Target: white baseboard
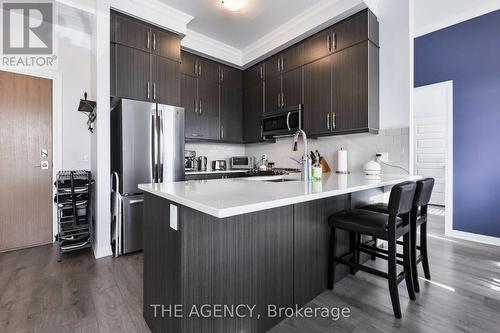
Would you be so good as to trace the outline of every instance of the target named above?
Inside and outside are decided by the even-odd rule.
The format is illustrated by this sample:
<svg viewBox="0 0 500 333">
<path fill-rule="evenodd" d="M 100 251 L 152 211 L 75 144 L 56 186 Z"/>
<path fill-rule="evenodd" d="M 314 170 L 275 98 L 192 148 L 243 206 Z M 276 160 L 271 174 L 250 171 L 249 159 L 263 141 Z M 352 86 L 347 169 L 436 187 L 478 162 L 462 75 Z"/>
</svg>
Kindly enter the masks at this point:
<svg viewBox="0 0 500 333">
<path fill-rule="evenodd" d="M 445 233 L 446 236 L 449 237 L 465 240 L 479 243 L 497 246 L 500 246 L 500 238 L 488 236 L 477 234 L 466 232 L 454 230 L 447 230 Z"/>
<path fill-rule="evenodd" d="M 112 249 L 110 245 L 106 246 L 102 246 L 98 247 L 93 246 L 93 250 L 95 258 L 98 259 L 109 256 L 112 256 L 113 254 Z"/>
</svg>

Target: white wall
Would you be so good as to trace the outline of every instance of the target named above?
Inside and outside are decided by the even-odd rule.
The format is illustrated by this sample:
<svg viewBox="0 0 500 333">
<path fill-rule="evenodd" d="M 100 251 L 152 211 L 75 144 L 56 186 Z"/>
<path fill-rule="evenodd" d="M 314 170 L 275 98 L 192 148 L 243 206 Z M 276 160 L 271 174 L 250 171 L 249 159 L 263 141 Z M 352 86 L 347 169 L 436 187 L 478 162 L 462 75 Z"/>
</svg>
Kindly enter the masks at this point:
<svg viewBox="0 0 500 333">
<path fill-rule="evenodd" d="M 414 25 L 415 29 L 415 36 L 420 36 L 446 27 L 487 13 L 496 10 L 500 9 L 500 0 L 417 0 L 415 3 Z"/>
<path fill-rule="evenodd" d="M 411 1 L 393 0 L 381 0 L 379 4 L 380 46 L 380 128 L 385 129 L 407 127 L 409 126 L 410 102 L 410 91 L 413 85 L 412 73 L 413 67 L 411 58 L 413 57 L 413 49 L 410 37 L 410 5 Z"/>
</svg>

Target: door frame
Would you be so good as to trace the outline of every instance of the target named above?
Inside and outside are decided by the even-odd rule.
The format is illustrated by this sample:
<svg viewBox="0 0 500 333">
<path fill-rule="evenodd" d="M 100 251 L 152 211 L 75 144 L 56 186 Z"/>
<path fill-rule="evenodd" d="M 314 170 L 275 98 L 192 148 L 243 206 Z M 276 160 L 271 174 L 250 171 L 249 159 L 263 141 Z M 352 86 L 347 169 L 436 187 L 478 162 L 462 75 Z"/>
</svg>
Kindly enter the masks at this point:
<svg viewBox="0 0 500 333">
<path fill-rule="evenodd" d="M 445 117 L 446 117 L 446 156 L 446 166 L 445 179 L 446 185 L 445 192 L 445 236 L 456 237 L 456 231 L 453 230 L 453 113 L 454 109 L 453 100 L 453 92 L 454 84 L 452 80 L 450 80 L 413 88 L 414 90 L 419 88 L 431 86 L 443 86 L 448 92 L 448 106 Z M 415 154 L 415 120 L 414 99 L 413 97 L 410 115 L 410 133 L 409 137 L 410 143 L 410 166 L 411 174 L 413 175 L 415 171 L 415 162 L 414 158 Z"/>
<path fill-rule="evenodd" d="M 42 70 L 29 70 L 8 68 L 0 67 L 1 71 L 47 79 L 52 81 L 52 161 L 52 184 L 56 181 L 57 172 L 62 169 L 62 118 L 62 73 L 58 71 Z M 56 206 L 52 204 L 52 234 L 53 232 L 52 242 L 55 243 L 55 237 L 58 233 L 57 210 Z M 56 193 L 56 189 L 52 186 L 52 192 L 54 196 Z"/>
</svg>

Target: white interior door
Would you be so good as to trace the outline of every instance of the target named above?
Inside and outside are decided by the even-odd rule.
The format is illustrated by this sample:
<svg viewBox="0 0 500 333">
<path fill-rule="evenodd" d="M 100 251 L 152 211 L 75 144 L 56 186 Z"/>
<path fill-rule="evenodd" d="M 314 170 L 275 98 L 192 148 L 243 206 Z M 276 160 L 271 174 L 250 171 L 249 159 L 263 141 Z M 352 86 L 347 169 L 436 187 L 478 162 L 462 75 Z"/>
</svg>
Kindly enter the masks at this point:
<svg viewBox="0 0 500 333">
<path fill-rule="evenodd" d="M 449 86 L 442 83 L 416 88 L 414 96 L 414 113 L 415 117 L 414 122 L 414 169 L 416 175 L 435 178 L 436 182 L 430 204 L 445 206 L 446 190 L 446 186 L 448 143 L 448 115 L 450 111 Z"/>
</svg>

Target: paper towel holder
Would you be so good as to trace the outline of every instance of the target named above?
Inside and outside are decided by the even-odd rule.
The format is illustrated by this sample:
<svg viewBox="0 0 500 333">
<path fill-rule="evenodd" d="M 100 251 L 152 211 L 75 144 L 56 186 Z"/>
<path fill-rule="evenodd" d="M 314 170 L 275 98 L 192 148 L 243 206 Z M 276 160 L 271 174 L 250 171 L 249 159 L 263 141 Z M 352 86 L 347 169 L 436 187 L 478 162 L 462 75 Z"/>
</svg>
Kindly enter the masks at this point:
<svg viewBox="0 0 500 333">
<path fill-rule="evenodd" d="M 342 174 L 346 175 L 351 173 L 348 170 L 342 171 L 337 170 L 336 173 L 337 174 Z M 341 151 L 345 151 L 344 147 L 343 149 L 342 147 L 339 151 L 339 152 Z M 347 166 L 346 164 L 346 168 L 347 170 Z M 346 159 L 347 161 L 347 156 Z"/>
</svg>

